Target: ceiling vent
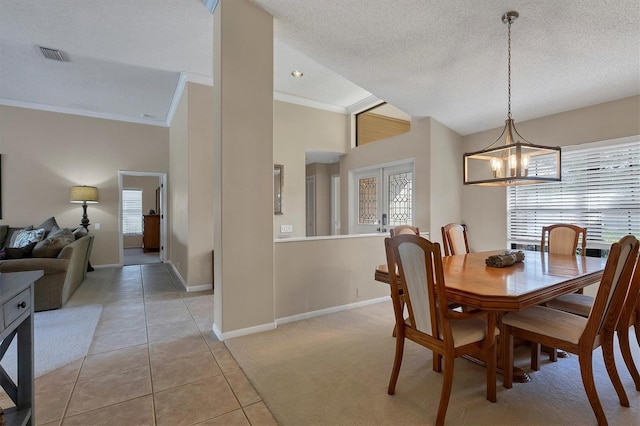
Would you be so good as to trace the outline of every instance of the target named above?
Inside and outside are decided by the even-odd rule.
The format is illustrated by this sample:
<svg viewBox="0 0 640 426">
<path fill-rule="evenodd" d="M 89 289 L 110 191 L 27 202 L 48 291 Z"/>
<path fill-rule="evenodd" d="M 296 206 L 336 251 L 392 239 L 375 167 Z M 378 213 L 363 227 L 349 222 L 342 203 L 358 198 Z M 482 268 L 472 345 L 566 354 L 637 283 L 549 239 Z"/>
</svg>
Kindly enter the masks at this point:
<svg viewBox="0 0 640 426">
<path fill-rule="evenodd" d="M 40 51 L 41 51 L 45 58 L 52 60 L 63 62 L 70 62 L 64 57 L 63 52 L 57 49 L 49 48 L 41 46 L 39 46 Z"/>
</svg>

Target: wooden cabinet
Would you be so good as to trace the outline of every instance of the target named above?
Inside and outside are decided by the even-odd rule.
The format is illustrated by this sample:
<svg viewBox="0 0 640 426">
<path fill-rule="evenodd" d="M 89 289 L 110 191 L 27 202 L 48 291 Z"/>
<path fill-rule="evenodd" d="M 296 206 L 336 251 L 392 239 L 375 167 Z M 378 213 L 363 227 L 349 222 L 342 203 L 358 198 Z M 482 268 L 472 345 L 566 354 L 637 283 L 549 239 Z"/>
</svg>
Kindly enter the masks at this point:
<svg viewBox="0 0 640 426">
<path fill-rule="evenodd" d="M 33 407 L 34 395 L 33 337 L 33 283 L 43 275 L 43 270 L 0 274 L 0 361 L 14 338 L 17 343 L 17 382 L 11 380 L 2 366 L 0 368 L 3 377 L 1 381 L 2 388 L 16 406 L 3 409 L 4 424 L 11 425 L 30 425 L 35 424 Z"/>
<path fill-rule="evenodd" d="M 160 251 L 160 215 L 144 215 L 143 232 L 143 250 L 145 253 L 151 251 Z"/>
</svg>

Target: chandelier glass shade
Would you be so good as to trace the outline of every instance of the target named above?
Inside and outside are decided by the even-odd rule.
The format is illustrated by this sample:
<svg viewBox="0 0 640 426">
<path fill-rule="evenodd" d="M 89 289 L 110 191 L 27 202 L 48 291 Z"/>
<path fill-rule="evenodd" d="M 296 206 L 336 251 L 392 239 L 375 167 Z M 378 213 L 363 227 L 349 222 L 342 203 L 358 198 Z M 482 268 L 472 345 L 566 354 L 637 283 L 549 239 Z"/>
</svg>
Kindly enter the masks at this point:
<svg viewBox="0 0 640 426">
<path fill-rule="evenodd" d="M 502 133 L 495 142 L 483 150 L 464 154 L 463 159 L 464 185 L 499 186 L 509 186 L 561 181 L 561 149 L 557 147 L 549 147 L 530 143 L 519 134 L 511 117 L 511 24 L 520 15 L 516 12 L 507 12 L 502 17 L 502 21 L 508 25 L 508 113 Z"/>
</svg>

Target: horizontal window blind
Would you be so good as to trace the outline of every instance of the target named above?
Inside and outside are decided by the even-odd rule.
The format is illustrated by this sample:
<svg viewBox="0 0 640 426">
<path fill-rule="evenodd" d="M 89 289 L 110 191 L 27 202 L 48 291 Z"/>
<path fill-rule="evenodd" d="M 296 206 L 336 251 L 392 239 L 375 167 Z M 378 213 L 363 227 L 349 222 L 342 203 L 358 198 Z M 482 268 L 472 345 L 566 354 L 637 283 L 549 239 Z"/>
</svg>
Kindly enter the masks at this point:
<svg viewBox="0 0 640 426">
<path fill-rule="evenodd" d="M 141 235 L 143 230 L 142 219 L 142 189 L 124 189 L 122 193 L 123 205 L 123 234 L 128 235 Z"/>
<path fill-rule="evenodd" d="M 569 223 L 587 228 L 587 246 L 594 248 L 607 248 L 625 235 L 630 234 L 640 237 L 640 141 L 636 140 L 625 144 L 584 149 L 562 151 L 562 181 L 554 183 L 509 187 L 507 192 L 508 224 L 508 241 L 513 244 L 539 244 L 542 227 L 557 223 Z"/>
</svg>

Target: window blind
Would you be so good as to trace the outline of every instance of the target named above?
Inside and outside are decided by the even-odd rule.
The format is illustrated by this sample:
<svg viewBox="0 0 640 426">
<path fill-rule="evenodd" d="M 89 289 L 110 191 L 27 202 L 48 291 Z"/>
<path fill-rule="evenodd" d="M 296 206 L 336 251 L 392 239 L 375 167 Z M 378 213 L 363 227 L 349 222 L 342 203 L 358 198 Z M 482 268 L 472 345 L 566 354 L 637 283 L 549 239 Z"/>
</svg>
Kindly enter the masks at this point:
<svg viewBox="0 0 640 426">
<path fill-rule="evenodd" d="M 557 223 L 569 223 L 587 228 L 587 246 L 591 248 L 607 248 L 625 235 L 632 234 L 640 237 L 640 139 L 635 141 L 617 145 L 562 151 L 562 181 L 554 183 L 509 187 L 507 191 L 508 227 L 508 239 L 511 244 L 539 244 L 542 227 Z"/>
<path fill-rule="evenodd" d="M 122 193 L 123 205 L 123 234 L 128 235 L 142 235 L 143 228 L 142 221 L 142 189 L 124 189 Z"/>
</svg>

